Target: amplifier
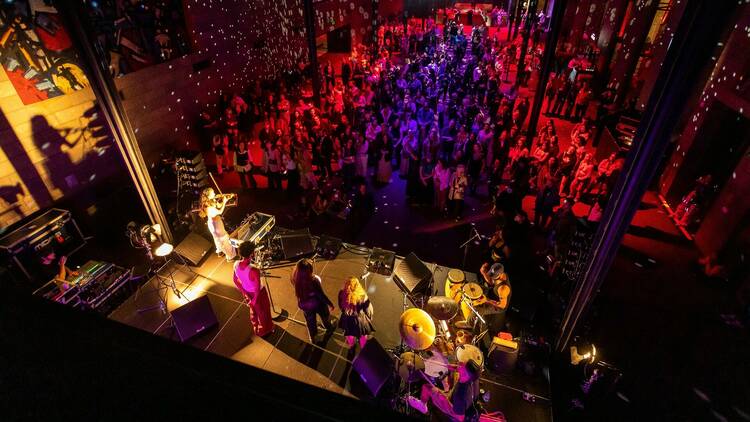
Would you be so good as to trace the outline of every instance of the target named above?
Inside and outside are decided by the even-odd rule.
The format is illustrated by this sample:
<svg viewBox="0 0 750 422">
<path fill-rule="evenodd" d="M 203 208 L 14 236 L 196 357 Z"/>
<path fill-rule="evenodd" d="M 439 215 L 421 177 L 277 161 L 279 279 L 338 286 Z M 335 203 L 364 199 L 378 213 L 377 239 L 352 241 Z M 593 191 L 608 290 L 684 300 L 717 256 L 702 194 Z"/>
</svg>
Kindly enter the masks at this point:
<svg viewBox="0 0 750 422">
<path fill-rule="evenodd" d="M 0 240 L 0 248 L 13 262 L 19 271 L 30 281 L 37 282 L 37 286 L 49 280 L 39 269 L 41 265 L 41 258 L 52 253 L 59 257 L 64 255 L 69 256 L 87 243 L 82 233 L 72 217 L 69 211 L 60 209 L 51 209 L 4 236 Z"/>
</svg>

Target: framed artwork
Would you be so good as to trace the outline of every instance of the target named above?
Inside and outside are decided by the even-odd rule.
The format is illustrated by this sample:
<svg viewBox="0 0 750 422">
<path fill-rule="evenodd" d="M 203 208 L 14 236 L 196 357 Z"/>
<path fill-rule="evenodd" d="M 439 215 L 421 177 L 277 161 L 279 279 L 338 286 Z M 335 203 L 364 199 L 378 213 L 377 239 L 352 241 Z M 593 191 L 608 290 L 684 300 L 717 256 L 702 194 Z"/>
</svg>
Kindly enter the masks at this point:
<svg viewBox="0 0 750 422">
<path fill-rule="evenodd" d="M 56 9 L 43 0 L 16 0 L 11 2 L 5 1 L 0 4 L 0 62 L 10 81 L 24 104 L 30 104 L 83 89 L 88 85 L 88 81 L 81 67 L 77 53 Z"/>
</svg>

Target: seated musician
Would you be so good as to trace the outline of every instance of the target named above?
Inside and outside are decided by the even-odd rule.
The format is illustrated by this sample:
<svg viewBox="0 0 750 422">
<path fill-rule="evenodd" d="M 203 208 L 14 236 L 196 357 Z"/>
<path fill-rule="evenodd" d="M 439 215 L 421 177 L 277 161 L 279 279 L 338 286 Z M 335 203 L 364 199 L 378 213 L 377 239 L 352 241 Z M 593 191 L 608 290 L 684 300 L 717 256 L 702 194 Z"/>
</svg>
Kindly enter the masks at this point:
<svg viewBox="0 0 750 422">
<path fill-rule="evenodd" d="M 426 384 L 422 391 L 422 401 L 430 404 L 432 420 L 447 421 L 464 421 L 471 422 L 479 420 L 480 408 L 477 403 L 480 393 L 479 385 L 480 367 L 473 359 L 459 364 L 457 370 L 452 375 L 452 386 L 446 391 L 432 385 Z"/>
<path fill-rule="evenodd" d="M 41 268 L 44 274 L 45 279 L 54 281 L 60 291 L 66 291 L 70 286 L 67 279 L 80 275 L 77 271 L 72 271 L 66 266 L 67 260 L 67 256 L 60 256 L 55 266 L 56 256 L 55 251 L 51 251 L 41 258 L 42 267 Z"/>
<path fill-rule="evenodd" d="M 506 310 L 510 302 L 511 290 L 511 285 L 506 273 L 503 270 L 502 264 L 497 263 L 490 266 L 490 263 L 484 263 L 480 269 L 480 272 L 486 284 L 491 292 L 493 292 L 494 299 L 486 301 L 501 310 Z"/>
</svg>

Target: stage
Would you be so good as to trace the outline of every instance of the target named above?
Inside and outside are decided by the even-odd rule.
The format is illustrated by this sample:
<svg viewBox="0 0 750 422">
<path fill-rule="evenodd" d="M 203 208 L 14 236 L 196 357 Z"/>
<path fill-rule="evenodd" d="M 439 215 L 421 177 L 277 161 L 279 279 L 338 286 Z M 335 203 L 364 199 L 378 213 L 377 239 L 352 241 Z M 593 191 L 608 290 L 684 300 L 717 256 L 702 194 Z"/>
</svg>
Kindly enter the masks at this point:
<svg viewBox="0 0 750 422">
<path fill-rule="evenodd" d="M 318 345 L 309 344 L 306 326 L 295 321 L 304 321 L 303 314 L 298 308 L 289 279 L 294 263 L 284 263 L 269 269 L 267 280 L 275 310 L 289 316 L 277 322 L 275 332 L 265 338 L 253 337 L 249 320 L 248 309 L 232 281 L 232 264 L 212 254 L 199 267 L 191 268 L 176 264 L 171 265 L 176 286 L 182 297 L 178 298 L 171 290 L 167 290 L 167 309 L 172 310 L 206 294 L 219 321 L 217 325 L 185 342 L 191 346 L 347 396 L 370 401 L 376 401 L 352 369 L 352 355 L 345 343 L 341 330 L 337 330 Z M 551 421 L 552 417 L 548 371 L 542 370 L 530 375 L 517 367 L 511 374 L 497 375 L 485 371 L 480 385 L 492 395 L 486 409 L 503 411 L 508 421 Z M 109 315 L 111 319 L 176 341 L 180 341 L 167 315 L 158 309 L 159 297 L 156 289 L 159 280 L 155 277 L 147 281 L 119 307 Z M 372 273 L 363 281 L 374 307 L 375 338 L 387 349 L 399 346 L 398 321 L 403 309 L 404 295 L 392 278 Z M 314 272 L 322 277 L 324 290 L 334 303 L 346 277 L 354 275 L 360 277 L 366 272 L 365 267 L 369 249 L 345 244 L 337 258 L 331 260 L 317 259 Z M 445 275 L 449 269 L 432 263 L 425 263 L 435 275 L 433 290 L 442 292 Z M 524 392 L 534 395 L 534 403 L 523 399 Z"/>
</svg>

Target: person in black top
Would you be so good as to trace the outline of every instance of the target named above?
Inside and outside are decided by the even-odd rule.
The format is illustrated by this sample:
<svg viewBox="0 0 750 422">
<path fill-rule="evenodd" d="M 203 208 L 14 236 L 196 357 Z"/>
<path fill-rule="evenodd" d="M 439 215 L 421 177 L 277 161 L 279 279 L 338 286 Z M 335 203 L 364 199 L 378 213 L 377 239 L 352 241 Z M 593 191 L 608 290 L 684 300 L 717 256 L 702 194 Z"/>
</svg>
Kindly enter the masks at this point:
<svg viewBox="0 0 750 422">
<path fill-rule="evenodd" d="M 234 155 L 234 166 L 237 173 L 243 190 L 247 189 L 249 184 L 253 189 L 257 189 L 257 184 L 252 174 L 253 168 L 253 163 L 245 142 L 239 142 L 237 150 Z"/>
<path fill-rule="evenodd" d="M 328 331 L 333 330 L 334 326 L 331 321 L 330 313 L 334 308 L 333 304 L 323 290 L 321 278 L 313 273 L 313 262 L 309 259 L 302 259 L 296 265 L 292 273 L 291 280 L 298 303 L 299 308 L 303 311 L 308 330 L 310 343 L 315 343 L 318 331 L 317 326 L 317 316 L 320 316 L 321 320 Z"/>
</svg>

